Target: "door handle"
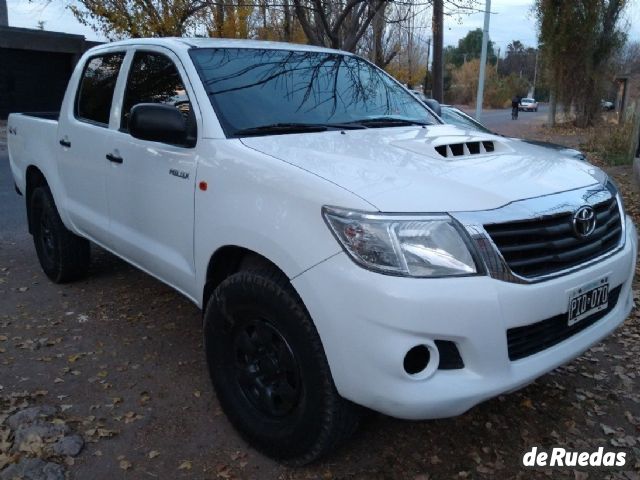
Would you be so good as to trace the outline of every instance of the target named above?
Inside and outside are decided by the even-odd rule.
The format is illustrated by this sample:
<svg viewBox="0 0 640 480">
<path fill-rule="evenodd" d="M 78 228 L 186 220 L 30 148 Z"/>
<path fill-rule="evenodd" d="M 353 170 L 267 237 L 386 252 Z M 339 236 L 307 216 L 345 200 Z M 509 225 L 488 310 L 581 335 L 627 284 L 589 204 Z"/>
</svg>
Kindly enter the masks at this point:
<svg viewBox="0 0 640 480">
<path fill-rule="evenodd" d="M 122 164 L 123 162 L 123 158 L 119 156 L 110 153 L 106 155 L 106 159 L 113 163 Z"/>
<path fill-rule="evenodd" d="M 71 142 L 67 140 L 63 139 L 60 139 L 59 142 L 60 145 L 66 148 L 70 148 L 71 146 Z"/>
</svg>

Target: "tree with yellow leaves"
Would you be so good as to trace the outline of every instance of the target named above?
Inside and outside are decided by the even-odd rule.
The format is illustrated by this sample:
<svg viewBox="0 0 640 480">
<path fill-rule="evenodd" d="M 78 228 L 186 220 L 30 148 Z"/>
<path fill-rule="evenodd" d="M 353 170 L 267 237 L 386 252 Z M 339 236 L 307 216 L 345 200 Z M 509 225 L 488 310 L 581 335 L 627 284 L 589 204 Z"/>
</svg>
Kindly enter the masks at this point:
<svg viewBox="0 0 640 480">
<path fill-rule="evenodd" d="M 70 3 L 68 7 L 79 21 L 110 39 L 196 35 L 200 33 L 203 20 L 211 15 L 211 3 L 207 0 L 79 0 Z"/>
</svg>

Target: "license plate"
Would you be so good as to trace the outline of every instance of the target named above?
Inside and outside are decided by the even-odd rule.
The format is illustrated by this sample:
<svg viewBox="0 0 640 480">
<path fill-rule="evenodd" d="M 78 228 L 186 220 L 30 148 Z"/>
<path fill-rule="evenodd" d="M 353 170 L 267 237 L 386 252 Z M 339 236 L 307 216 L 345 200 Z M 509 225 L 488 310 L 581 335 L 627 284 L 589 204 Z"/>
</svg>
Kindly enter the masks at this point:
<svg viewBox="0 0 640 480">
<path fill-rule="evenodd" d="M 607 308 L 608 304 L 609 283 L 607 277 L 592 282 L 574 290 L 570 295 L 568 313 L 568 326 L 571 326 L 592 315 Z"/>
</svg>

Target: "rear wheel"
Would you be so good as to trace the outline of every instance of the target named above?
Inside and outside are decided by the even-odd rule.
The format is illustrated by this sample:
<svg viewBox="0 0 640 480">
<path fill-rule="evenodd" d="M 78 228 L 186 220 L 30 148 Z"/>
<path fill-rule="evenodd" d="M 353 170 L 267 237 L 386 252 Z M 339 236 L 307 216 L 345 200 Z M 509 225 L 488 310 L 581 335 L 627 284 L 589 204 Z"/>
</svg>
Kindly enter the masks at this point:
<svg viewBox="0 0 640 480">
<path fill-rule="evenodd" d="M 312 462 L 340 444 L 356 429 L 360 415 L 360 408 L 339 396 L 335 388 L 319 336 L 304 306 L 286 277 L 277 269 L 242 271 L 233 275 L 220 284 L 213 294 L 206 308 L 204 340 L 209 370 L 220 404 L 231 422 L 249 443 L 269 456 L 289 464 L 300 465 Z"/>
<path fill-rule="evenodd" d="M 90 261 L 90 245 L 88 241 L 74 234 L 67 229 L 61 219 L 55 205 L 51 192 L 47 186 L 41 186 L 34 189 L 30 198 L 30 219 L 35 247 L 40 264 L 46 275 L 55 283 L 63 283 L 78 279 L 85 275 L 88 269 Z"/>
</svg>

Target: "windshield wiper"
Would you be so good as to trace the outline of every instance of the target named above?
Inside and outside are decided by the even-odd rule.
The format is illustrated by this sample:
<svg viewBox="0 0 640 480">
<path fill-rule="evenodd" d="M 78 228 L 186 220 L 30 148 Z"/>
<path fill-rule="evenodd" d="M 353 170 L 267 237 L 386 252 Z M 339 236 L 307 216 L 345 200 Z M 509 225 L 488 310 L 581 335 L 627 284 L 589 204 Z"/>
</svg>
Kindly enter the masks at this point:
<svg viewBox="0 0 640 480">
<path fill-rule="evenodd" d="M 318 132 L 325 131 L 329 128 L 325 125 L 317 124 L 293 123 L 275 123 L 271 124 L 241 129 L 235 132 L 234 131 L 234 136 L 247 136 L 273 134 L 302 133 L 307 132 Z"/>
<path fill-rule="evenodd" d="M 350 122 L 347 124 L 355 125 L 359 125 L 371 128 L 393 126 L 398 126 L 419 125 L 417 126 L 433 125 L 430 123 L 417 120 L 406 119 L 387 116 L 377 117 L 367 118 Z"/>
<path fill-rule="evenodd" d="M 333 124 L 311 123 L 276 123 L 242 129 L 234 132 L 234 136 L 255 136 L 273 134 L 307 133 L 310 132 L 322 132 L 331 129 L 360 129 L 365 127 L 357 124 L 345 123 L 346 124 L 337 123 Z"/>
</svg>

